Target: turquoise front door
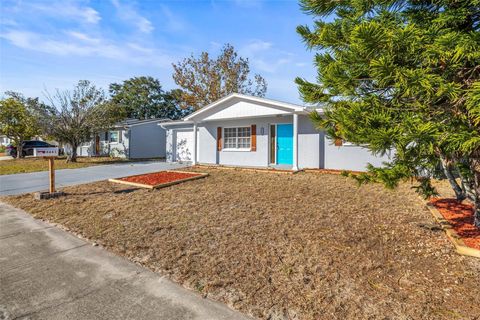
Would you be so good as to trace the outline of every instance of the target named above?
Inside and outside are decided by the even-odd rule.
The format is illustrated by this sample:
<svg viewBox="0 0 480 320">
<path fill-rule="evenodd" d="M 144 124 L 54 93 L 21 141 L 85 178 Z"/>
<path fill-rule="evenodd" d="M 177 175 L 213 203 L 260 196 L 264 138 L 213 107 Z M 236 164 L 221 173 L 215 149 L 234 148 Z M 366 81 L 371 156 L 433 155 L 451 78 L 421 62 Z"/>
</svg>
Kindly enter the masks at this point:
<svg viewBox="0 0 480 320">
<path fill-rule="evenodd" d="M 277 124 L 277 164 L 284 165 L 293 165 L 293 124 Z"/>
</svg>

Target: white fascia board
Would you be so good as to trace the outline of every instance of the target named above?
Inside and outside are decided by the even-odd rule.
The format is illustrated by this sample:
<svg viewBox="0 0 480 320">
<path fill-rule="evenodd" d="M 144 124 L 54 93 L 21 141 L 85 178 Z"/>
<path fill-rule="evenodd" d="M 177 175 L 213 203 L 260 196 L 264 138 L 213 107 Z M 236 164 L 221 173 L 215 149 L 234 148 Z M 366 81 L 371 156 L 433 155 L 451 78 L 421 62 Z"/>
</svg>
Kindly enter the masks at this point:
<svg viewBox="0 0 480 320">
<path fill-rule="evenodd" d="M 253 116 L 235 117 L 216 119 L 206 119 L 198 122 L 198 123 L 213 122 L 218 122 L 236 120 L 248 119 L 267 118 L 276 118 L 276 117 L 280 118 L 284 118 L 290 116 L 291 116 L 295 113 L 291 112 L 293 113 L 288 113 L 273 115 L 261 115 Z"/>
<path fill-rule="evenodd" d="M 169 119 L 152 119 L 150 120 L 146 120 L 139 122 L 127 125 L 126 127 L 141 126 L 139 125 L 149 124 L 157 122 L 168 122 Z"/>
<path fill-rule="evenodd" d="M 173 121 L 169 122 L 162 122 L 157 125 L 164 126 L 165 124 L 165 126 L 182 125 L 188 124 L 192 124 L 195 122 L 191 121 Z"/>
<path fill-rule="evenodd" d="M 182 120 L 180 121 L 175 121 L 165 122 L 161 122 L 156 125 L 158 125 L 164 129 L 168 129 L 165 127 L 168 127 L 180 125 L 193 125 L 194 122 L 192 121 L 188 121 Z"/>
<path fill-rule="evenodd" d="M 252 102 L 256 102 L 266 104 L 270 104 L 274 108 L 276 107 L 280 109 L 292 111 L 293 112 L 306 110 L 303 106 L 287 103 L 269 99 L 251 96 L 236 93 L 232 93 L 223 98 L 216 101 L 204 107 L 188 116 L 183 119 L 190 120 L 195 118 L 201 114 L 209 110 L 214 108 L 223 103 L 231 99 L 236 98 L 246 101 Z"/>
</svg>

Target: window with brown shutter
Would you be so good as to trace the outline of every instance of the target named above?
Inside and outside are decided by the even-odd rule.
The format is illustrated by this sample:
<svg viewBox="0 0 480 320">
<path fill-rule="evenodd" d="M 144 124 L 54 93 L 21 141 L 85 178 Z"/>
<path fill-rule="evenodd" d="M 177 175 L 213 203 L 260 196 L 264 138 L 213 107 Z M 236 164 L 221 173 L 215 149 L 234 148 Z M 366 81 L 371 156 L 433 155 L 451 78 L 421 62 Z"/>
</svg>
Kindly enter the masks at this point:
<svg viewBox="0 0 480 320">
<path fill-rule="evenodd" d="M 251 126 L 251 151 L 256 151 L 256 125 L 254 124 L 252 125 Z"/>
<path fill-rule="evenodd" d="M 222 127 L 217 127 L 217 150 L 220 151 L 222 150 Z"/>
</svg>

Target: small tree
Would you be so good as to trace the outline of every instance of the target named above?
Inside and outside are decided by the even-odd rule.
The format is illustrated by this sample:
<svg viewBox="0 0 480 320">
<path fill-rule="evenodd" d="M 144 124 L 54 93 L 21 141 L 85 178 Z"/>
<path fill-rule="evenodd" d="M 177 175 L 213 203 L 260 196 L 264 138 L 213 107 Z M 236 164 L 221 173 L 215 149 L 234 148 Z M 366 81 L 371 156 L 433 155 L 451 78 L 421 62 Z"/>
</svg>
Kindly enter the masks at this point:
<svg viewBox="0 0 480 320">
<path fill-rule="evenodd" d="M 124 110 L 126 117 L 139 119 L 160 118 L 164 118 L 177 119 L 181 117 L 182 111 L 178 104 L 172 98 L 172 93 L 163 91 L 160 81 L 152 77 L 136 77 L 126 80 L 121 83 L 112 83 L 109 88 L 111 96 L 111 102 L 120 108 Z"/>
<path fill-rule="evenodd" d="M 115 109 L 107 100 L 103 91 L 98 89 L 87 80 L 80 80 L 72 91 L 63 91 L 57 90 L 54 95 L 47 95 L 52 107 L 52 111 L 44 122 L 46 131 L 58 141 L 69 144 L 72 150 L 68 155 L 67 161 L 76 162 L 77 156 L 77 149 L 80 144 L 91 140 L 94 134 L 103 131 L 108 130 L 115 122 L 124 117 L 124 114 Z"/>
<path fill-rule="evenodd" d="M 231 93 L 240 93 L 263 97 L 267 89 L 267 85 L 265 79 L 256 73 L 253 78 L 249 78 L 250 72 L 249 62 L 247 58 L 239 57 L 233 46 L 227 43 L 223 48 L 221 54 L 215 59 L 210 58 L 209 52 L 202 52 L 198 58 L 191 56 L 176 64 L 173 64 L 174 71 L 173 78 L 175 82 L 182 90 L 181 98 L 182 108 L 192 107 L 195 111 Z"/>
<path fill-rule="evenodd" d="M 41 107 L 38 98 L 34 99 L 31 98 L 25 99 L 21 94 L 13 92 L 8 92 L 5 94 L 9 97 L 0 101 L 0 134 L 4 135 L 12 139 L 17 148 L 17 158 L 23 157 L 23 148 L 22 150 L 23 141 L 28 140 L 41 133 L 41 129 L 39 121 L 38 112 Z"/>
</svg>

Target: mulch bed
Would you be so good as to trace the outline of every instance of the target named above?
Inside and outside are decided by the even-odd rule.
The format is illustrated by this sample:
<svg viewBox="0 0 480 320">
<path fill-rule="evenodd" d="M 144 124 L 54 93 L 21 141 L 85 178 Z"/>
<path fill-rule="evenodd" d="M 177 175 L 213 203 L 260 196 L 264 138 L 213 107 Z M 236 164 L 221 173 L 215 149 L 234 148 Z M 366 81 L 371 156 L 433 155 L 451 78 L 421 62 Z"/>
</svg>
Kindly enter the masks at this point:
<svg viewBox="0 0 480 320">
<path fill-rule="evenodd" d="M 185 179 L 193 177 L 200 176 L 201 175 L 196 173 L 192 173 L 169 171 L 158 172 L 138 175 L 126 177 L 117 179 L 123 181 L 144 184 L 153 186 Z"/>
<path fill-rule="evenodd" d="M 480 249 L 480 229 L 474 226 L 474 209 L 471 204 L 458 202 L 456 199 L 433 199 L 429 202 L 434 205 L 442 215 L 451 225 L 467 246 L 477 249 Z"/>
<path fill-rule="evenodd" d="M 166 188 L 151 190 L 106 182 L 101 182 L 64 188 L 67 197 L 33 202 L 31 195 L 5 197 L 1 200 L 30 212 L 35 217 L 58 223 L 116 253 L 145 266 L 209 298 L 221 301 L 236 309 L 258 318 L 271 320 L 364 319 L 480 319 L 480 259 L 458 255 L 424 204 L 407 184 L 392 192 L 374 184 L 358 187 L 354 180 L 340 175 L 299 173 L 294 175 L 279 175 L 230 170 L 209 170 L 202 168 L 197 171 L 210 173 L 208 179 L 195 180 Z"/>
</svg>

